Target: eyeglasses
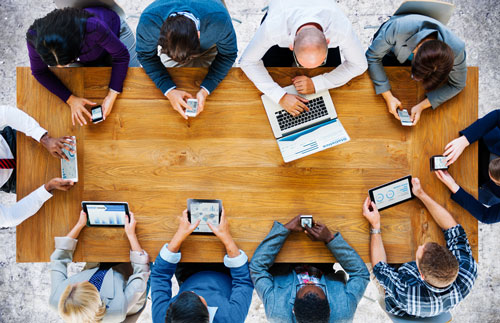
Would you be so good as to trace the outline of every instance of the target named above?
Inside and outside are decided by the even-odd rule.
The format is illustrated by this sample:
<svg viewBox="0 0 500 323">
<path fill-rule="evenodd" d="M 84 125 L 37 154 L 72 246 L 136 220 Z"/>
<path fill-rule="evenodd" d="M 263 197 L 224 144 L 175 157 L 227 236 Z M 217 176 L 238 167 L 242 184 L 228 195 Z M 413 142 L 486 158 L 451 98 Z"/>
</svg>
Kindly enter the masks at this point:
<svg viewBox="0 0 500 323">
<path fill-rule="evenodd" d="M 296 294 L 298 293 L 300 289 L 306 286 L 310 286 L 312 285 L 320 287 L 323 291 L 325 295 L 326 298 L 328 298 L 327 290 L 326 285 L 322 284 L 310 283 L 301 283 L 296 285 Z"/>
<path fill-rule="evenodd" d="M 292 51 L 294 60 L 297 67 L 301 68 L 305 68 L 304 66 L 299 63 L 297 59 L 295 54 L 295 50 Z M 318 66 L 316 67 L 320 67 L 325 65 L 327 61 L 328 55 L 328 47 L 327 49 L 324 61 Z M 295 49 L 295 45 L 294 43 L 294 47 Z"/>
</svg>

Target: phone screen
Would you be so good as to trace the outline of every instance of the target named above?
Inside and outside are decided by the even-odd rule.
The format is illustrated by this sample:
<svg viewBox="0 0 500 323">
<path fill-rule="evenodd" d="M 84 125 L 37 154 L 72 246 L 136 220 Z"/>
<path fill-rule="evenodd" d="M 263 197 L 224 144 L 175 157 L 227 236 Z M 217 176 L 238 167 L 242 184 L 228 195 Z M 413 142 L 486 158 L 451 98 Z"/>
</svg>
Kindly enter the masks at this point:
<svg viewBox="0 0 500 323">
<path fill-rule="evenodd" d="M 441 169 L 448 169 L 448 167 L 446 165 L 446 157 L 444 156 L 438 156 L 434 157 L 434 169 L 440 170 Z"/>
<path fill-rule="evenodd" d="M 408 114 L 407 110 L 400 110 L 398 109 L 397 111 L 399 116 L 401 120 L 402 125 L 407 126 L 412 126 L 413 124 L 411 121 L 410 115 Z"/>
<path fill-rule="evenodd" d="M 95 122 L 101 121 L 103 118 L 102 108 L 101 106 L 97 106 L 99 107 L 92 108 L 91 112 L 92 114 L 92 121 Z"/>
</svg>

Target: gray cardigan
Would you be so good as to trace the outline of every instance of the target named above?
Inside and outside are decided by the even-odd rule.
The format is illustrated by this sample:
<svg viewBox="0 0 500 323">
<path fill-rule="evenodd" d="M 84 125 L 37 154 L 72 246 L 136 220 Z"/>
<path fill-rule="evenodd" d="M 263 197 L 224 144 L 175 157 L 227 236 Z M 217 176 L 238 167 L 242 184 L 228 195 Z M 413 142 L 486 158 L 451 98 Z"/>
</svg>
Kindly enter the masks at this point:
<svg viewBox="0 0 500 323">
<path fill-rule="evenodd" d="M 127 313 L 134 309 L 136 304 L 146 291 L 147 287 L 147 282 L 150 274 L 149 261 L 149 255 L 145 252 L 130 251 L 130 258 L 133 270 L 133 274 L 125 281 L 123 275 L 112 267 L 106 274 L 103 281 L 100 292 L 101 298 L 106 306 L 106 313 L 102 322 L 122 322 L 126 319 Z M 72 262 L 73 254 L 77 244 L 77 240 L 66 237 L 55 237 L 55 250 L 51 256 L 51 291 L 49 303 L 51 308 L 57 310 L 60 297 L 63 292 L 68 285 L 84 281 L 88 281 L 91 277 L 98 269 L 98 267 L 83 271 L 68 278 L 67 271 L 67 265 Z"/>
<path fill-rule="evenodd" d="M 366 52 L 366 56 L 368 61 L 368 70 L 377 94 L 385 92 L 391 89 L 390 85 L 382 64 L 383 57 L 392 50 L 400 64 L 405 62 L 416 47 L 421 41 L 432 33 L 437 32 L 437 39 L 442 41 L 452 48 L 455 58 L 453 68 L 449 75 L 448 82 L 436 89 L 425 94 L 432 105 L 433 109 L 455 96 L 465 87 L 467 73 L 465 43 L 456 36 L 444 25 L 435 19 L 421 15 L 411 14 L 407 15 L 393 16 L 385 23 L 381 27 L 372 43 Z"/>
</svg>

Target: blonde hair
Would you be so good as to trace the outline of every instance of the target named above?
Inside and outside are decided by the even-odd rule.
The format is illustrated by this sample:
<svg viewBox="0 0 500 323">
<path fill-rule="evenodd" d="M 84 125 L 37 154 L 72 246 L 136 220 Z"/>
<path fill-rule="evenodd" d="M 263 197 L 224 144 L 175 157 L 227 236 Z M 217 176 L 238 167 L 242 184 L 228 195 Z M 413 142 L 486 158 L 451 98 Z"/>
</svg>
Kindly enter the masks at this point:
<svg viewBox="0 0 500 323">
<path fill-rule="evenodd" d="M 59 301 L 58 308 L 59 314 L 65 322 L 78 323 L 86 323 L 101 322 L 106 312 L 106 308 L 101 299 L 99 292 L 94 285 L 86 281 L 76 284 L 68 285 L 62 294 Z"/>
</svg>

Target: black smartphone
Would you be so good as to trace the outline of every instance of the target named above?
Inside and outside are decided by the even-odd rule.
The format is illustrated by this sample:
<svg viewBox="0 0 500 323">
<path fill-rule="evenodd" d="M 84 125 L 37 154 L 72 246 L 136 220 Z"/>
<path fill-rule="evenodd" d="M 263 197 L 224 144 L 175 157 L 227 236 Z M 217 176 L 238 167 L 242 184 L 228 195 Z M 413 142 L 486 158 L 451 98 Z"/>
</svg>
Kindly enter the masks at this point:
<svg viewBox="0 0 500 323">
<path fill-rule="evenodd" d="M 101 105 L 94 107 L 91 109 L 92 121 L 95 124 L 100 122 L 103 121 L 103 117 L 102 106 Z"/>
<path fill-rule="evenodd" d="M 307 225 L 310 228 L 314 227 L 313 226 L 313 219 L 312 215 L 300 215 L 300 224 L 302 228 L 306 228 Z"/>
<path fill-rule="evenodd" d="M 447 170 L 448 168 L 448 166 L 446 166 L 446 157 L 441 155 L 435 155 L 430 158 L 430 167 L 431 171 L 442 170 Z"/>
</svg>

